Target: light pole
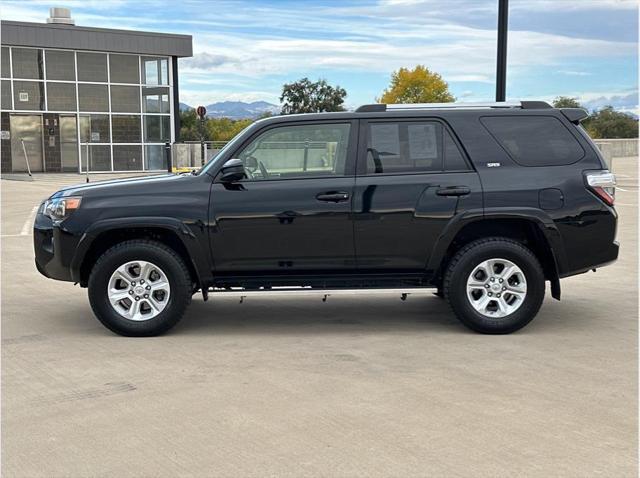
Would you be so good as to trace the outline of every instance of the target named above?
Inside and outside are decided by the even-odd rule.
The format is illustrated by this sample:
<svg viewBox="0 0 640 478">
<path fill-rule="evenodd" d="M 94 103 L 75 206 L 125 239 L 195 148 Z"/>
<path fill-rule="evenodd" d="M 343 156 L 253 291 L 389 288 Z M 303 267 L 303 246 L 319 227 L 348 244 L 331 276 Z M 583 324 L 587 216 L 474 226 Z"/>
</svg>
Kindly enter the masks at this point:
<svg viewBox="0 0 640 478">
<path fill-rule="evenodd" d="M 507 44 L 508 22 L 508 0 L 499 0 L 498 13 L 497 55 L 496 84 L 496 102 L 504 102 L 506 99 L 506 78 L 507 56 Z"/>
</svg>

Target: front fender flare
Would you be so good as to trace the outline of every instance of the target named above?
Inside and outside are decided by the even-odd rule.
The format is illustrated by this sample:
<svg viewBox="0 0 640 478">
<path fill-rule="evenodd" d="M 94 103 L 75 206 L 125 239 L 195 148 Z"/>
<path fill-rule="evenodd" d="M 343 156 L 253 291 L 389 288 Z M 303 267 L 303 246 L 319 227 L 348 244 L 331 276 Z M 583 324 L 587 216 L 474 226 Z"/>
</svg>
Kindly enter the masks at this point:
<svg viewBox="0 0 640 478">
<path fill-rule="evenodd" d="M 120 218 L 107 219 L 95 222 L 87 229 L 81 237 L 70 265 L 72 278 L 76 283 L 81 281 L 81 267 L 87 253 L 96 239 L 101 235 L 107 232 L 128 228 L 148 228 L 163 229 L 175 233 L 187 251 L 192 265 L 197 275 L 197 279 L 200 284 L 209 284 L 213 279 L 209 263 L 208 248 L 203 248 L 198 238 L 190 228 L 183 222 L 175 218 L 165 217 L 126 217 Z"/>
</svg>

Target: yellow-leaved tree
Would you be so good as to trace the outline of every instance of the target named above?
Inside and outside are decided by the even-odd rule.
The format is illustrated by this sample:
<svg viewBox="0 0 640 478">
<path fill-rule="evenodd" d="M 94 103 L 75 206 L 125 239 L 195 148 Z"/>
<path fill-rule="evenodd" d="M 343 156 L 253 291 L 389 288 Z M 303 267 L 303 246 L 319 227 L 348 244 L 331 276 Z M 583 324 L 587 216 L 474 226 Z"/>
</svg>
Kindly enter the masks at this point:
<svg viewBox="0 0 640 478">
<path fill-rule="evenodd" d="M 442 103 L 455 101 L 454 96 L 449 92 L 447 83 L 442 78 L 440 74 L 431 71 L 426 67 L 422 65 L 417 65 L 414 69 L 402 68 L 392 73 L 390 87 L 384 90 L 381 97 L 376 100 L 380 103 L 392 104 L 397 103 L 403 104 L 412 103 Z"/>
</svg>

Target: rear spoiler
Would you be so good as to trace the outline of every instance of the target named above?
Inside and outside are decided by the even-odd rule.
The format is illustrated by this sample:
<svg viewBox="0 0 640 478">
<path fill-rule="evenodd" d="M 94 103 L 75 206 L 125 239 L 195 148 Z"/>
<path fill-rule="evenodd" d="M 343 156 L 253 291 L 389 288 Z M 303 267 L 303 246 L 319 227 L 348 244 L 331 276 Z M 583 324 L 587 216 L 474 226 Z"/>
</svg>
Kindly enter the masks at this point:
<svg viewBox="0 0 640 478">
<path fill-rule="evenodd" d="M 577 125 L 589 116 L 586 110 L 579 108 L 560 108 L 560 110 L 568 120 Z"/>
</svg>

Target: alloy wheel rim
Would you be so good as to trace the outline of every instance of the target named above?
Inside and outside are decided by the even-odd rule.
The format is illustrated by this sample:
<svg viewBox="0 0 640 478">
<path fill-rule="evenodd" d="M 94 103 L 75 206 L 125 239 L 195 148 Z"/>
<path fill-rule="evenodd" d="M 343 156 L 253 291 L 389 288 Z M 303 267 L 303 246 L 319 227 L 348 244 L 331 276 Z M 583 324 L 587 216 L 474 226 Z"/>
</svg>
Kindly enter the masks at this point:
<svg viewBox="0 0 640 478">
<path fill-rule="evenodd" d="M 467 297 L 471 305 L 478 313 L 491 318 L 500 318 L 508 316 L 520 308 L 526 298 L 527 290 L 526 278 L 521 268 L 511 261 L 501 258 L 493 258 L 484 261 L 477 265 L 468 276 L 466 287 Z"/>
<path fill-rule="evenodd" d="M 108 283 L 107 290 L 108 299 L 113 309 L 123 318 L 134 321 L 143 321 L 152 319 L 162 312 L 167 306 L 170 296 L 170 285 L 166 274 L 156 265 L 148 261 L 134 260 L 121 265 L 113 272 Z"/>
</svg>

